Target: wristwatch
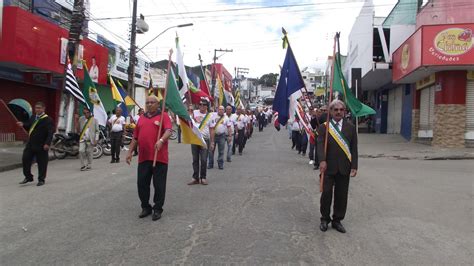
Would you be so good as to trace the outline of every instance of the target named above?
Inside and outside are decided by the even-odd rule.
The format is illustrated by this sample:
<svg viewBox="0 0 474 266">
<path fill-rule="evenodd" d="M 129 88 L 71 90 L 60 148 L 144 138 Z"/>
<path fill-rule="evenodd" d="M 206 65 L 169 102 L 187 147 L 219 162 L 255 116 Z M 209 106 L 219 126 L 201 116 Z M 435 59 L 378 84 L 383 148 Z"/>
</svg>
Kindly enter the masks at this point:
<svg viewBox="0 0 474 266">
<path fill-rule="evenodd" d="M 164 144 L 164 140 L 161 138 L 160 137 L 159 141 Z"/>
</svg>

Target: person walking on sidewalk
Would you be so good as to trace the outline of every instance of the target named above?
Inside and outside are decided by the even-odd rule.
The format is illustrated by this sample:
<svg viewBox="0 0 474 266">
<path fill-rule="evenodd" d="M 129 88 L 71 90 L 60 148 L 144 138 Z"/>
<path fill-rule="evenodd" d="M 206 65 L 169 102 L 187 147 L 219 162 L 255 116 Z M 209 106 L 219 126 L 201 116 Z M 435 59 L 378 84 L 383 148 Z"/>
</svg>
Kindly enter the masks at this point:
<svg viewBox="0 0 474 266">
<path fill-rule="evenodd" d="M 110 118 L 108 122 L 110 126 L 111 130 L 110 132 L 111 150 L 111 154 L 112 158 L 110 163 L 118 163 L 120 160 L 120 154 L 122 142 L 122 140 L 124 132 L 124 127 L 126 123 L 125 117 L 122 116 L 122 110 L 120 107 L 116 107 L 116 110 L 114 115 Z"/>
<path fill-rule="evenodd" d="M 159 108 L 159 100 L 154 96 L 148 96 L 146 100 L 146 108 L 147 112 L 140 118 L 134 131 L 134 135 L 126 159 L 127 164 L 131 164 L 134 148 L 139 145 L 137 184 L 139 198 L 141 202 L 142 211 L 138 218 L 143 218 L 149 216 L 153 210 L 152 221 L 160 219 L 163 212 L 163 207 L 165 199 L 168 164 L 168 139 L 171 134 L 172 126 L 169 116 L 166 112 L 162 112 Z M 153 178 L 154 195 L 153 198 L 154 206 L 152 207 L 149 202 L 150 196 L 150 183 Z M 164 120 L 161 126 L 161 137 L 157 140 L 158 133 L 162 115 Z M 157 151 L 156 164 L 153 168 L 155 149 Z"/>
<path fill-rule="evenodd" d="M 219 170 L 224 170 L 224 155 L 225 143 L 229 141 L 231 134 L 231 126 L 233 124 L 229 119 L 225 113 L 224 106 L 219 106 L 217 115 L 214 118 L 209 127 L 213 129 L 212 131 L 214 134 L 214 149 L 210 150 L 210 158 L 208 164 L 208 169 L 213 168 L 214 164 L 214 156 L 216 145 L 218 149 L 218 157 L 217 161 Z"/>
<path fill-rule="evenodd" d="M 28 132 L 29 137 L 24 150 L 22 158 L 24 180 L 19 183 L 21 184 L 25 184 L 34 180 L 31 172 L 31 168 L 34 157 L 38 165 L 38 181 L 37 186 L 41 186 L 45 184 L 45 180 L 47 173 L 47 169 L 49 157 L 48 153 L 52 140 L 54 127 L 52 119 L 45 113 L 46 105 L 42 102 L 37 102 L 35 105 L 35 115 L 31 117 L 29 121 L 24 123 L 20 122 L 16 122 L 19 127 L 24 127 Z"/>
<path fill-rule="evenodd" d="M 76 132 L 79 132 L 79 156 L 81 164 L 80 171 L 90 170 L 92 162 L 93 156 L 93 150 L 97 143 L 99 139 L 99 126 L 97 120 L 92 116 L 90 110 L 87 108 L 83 108 L 83 115 L 78 120 Z"/>
<path fill-rule="evenodd" d="M 319 126 L 319 135 L 317 141 L 318 157 L 320 160 L 320 171 L 324 178 L 321 182 L 323 182 L 323 189 L 320 200 L 320 207 L 321 217 L 320 230 L 324 232 L 328 229 L 328 223 L 331 222 L 333 228 L 342 233 L 347 232 L 341 223 L 345 216 L 347 205 L 349 182 L 350 177 L 355 177 L 357 173 L 358 161 L 357 133 L 355 126 L 348 121 L 344 119 L 346 107 L 342 101 L 338 100 L 334 100 L 329 107 L 332 119 L 328 122 L 329 131 L 327 145 L 327 151 L 324 150 L 327 123 Z M 330 210 L 334 194 L 333 215 L 331 220 L 330 216 Z"/>
<path fill-rule="evenodd" d="M 187 184 L 189 185 L 193 185 L 197 184 L 208 185 L 207 178 L 207 172 L 208 150 L 213 148 L 214 144 L 213 135 L 214 135 L 212 131 L 209 127 L 211 120 L 211 115 L 208 111 L 210 100 L 206 97 L 201 97 L 199 105 L 199 110 L 194 110 L 193 115 L 193 123 L 197 126 L 203 137 L 208 147 L 203 147 L 199 145 L 191 144 L 191 148 L 193 161 L 193 180 Z"/>
</svg>

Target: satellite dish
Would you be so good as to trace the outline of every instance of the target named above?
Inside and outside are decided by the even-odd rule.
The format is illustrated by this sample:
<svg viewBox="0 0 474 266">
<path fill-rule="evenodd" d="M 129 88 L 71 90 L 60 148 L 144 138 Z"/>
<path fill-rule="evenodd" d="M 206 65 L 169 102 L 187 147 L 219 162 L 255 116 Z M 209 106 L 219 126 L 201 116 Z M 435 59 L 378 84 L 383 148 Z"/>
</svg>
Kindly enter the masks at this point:
<svg viewBox="0 0 474 266">
<path fill-rule="evenodd" d="M 147 32 L 149 29 L 149 25 L 145 22 L 144 18 L 140 17 L 141 18 L 137 19 L 136 28 L 137 33 L 141 34 Z"/>
</svg>

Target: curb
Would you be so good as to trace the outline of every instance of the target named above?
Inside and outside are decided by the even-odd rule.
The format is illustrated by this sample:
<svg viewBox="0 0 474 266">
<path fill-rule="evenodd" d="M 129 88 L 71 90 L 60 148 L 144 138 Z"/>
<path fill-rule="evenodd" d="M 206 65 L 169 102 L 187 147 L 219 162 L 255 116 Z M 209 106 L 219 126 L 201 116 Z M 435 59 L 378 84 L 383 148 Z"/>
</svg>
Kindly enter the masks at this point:
<svg viewBox="0 0 474 266">
<path fill-rule="evenodd" d="M 22 168 L 22 164 L 21 162 L 19 163 L 15 163 L 7 165 L 0 166 L 0 173 L 20 168 Z M 54 155 L 50 154 L 49 156 L 49 160 L 47 161 L 54 161 L 56 158 L 55 159 Z"/>
</svg>

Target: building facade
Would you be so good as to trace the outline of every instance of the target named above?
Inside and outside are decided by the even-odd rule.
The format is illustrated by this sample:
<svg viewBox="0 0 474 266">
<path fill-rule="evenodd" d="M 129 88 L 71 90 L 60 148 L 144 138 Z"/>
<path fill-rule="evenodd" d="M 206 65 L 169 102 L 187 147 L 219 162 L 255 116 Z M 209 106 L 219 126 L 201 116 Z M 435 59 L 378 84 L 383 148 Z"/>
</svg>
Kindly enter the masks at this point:
<svg viewBox="0 0 474 266">
<path fill-rule="evenodd" d="M 474 30 L 474 2 L 459 0 L 440 1 L 429 1 L 418 13 L 416 19 L 417 30 L 393 53 L 393 81 L 397 84 L 410 85 L 414 90 L 412 101 L 412 139 L 420 142 L 442 147 L 473 147 L 474 141 L 474 42 L 472 34 Z"/>
</svg>

